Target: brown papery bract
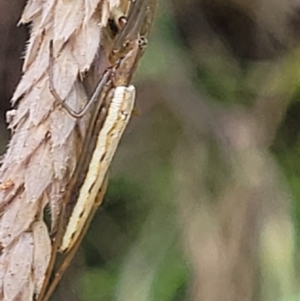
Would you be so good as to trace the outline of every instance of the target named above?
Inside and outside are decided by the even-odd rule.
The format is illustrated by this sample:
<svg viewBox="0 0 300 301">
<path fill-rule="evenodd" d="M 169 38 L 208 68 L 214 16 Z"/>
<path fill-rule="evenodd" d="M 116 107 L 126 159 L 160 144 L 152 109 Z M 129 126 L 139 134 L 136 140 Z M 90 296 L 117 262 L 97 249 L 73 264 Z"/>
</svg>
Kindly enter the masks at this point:
<svg viewBox="0 0 300 301">
<path fill-rule="evenodd" d="M 61 203 L 62 195 L 75 168 L 89 119 L 89 114 L 78 120 L 71 117 L 55 100 L 49 90 L 49 42 L 53 40 L 54 49 L 53 82 L 58 92 L 74 110 L 81 108 L 87 100 L 82 84 L 77 81 L 77 76 L 89 71 L 95 57 L 99 57 L 99 47 L 101 43 L 101 31 L 106 25 L 111 10 L 119 5 L 120 0 L 75 0 L 71 1 L 53 0 L 46 1 L 38 0 L 29 0 L 19 23 L 30 23 L 31 31 L 23 66 L 23 76 L 12 98 L 12 104 L 17 107 L 10 116 L 9 126 L 13 134 L 0 170 L 0 179 L 2 184 L 0 188 L 0 241 L 1 245 L 0 266 L 0 300 L 10 301 L 17 300 L 33 300 L 33 295 L 39 293 L 51 254 L 51 244 L 47 227 L 43 220 L 44 207 L 49 206 L 51 215 L 51 227 L 55 226 Z"/>
</svg>

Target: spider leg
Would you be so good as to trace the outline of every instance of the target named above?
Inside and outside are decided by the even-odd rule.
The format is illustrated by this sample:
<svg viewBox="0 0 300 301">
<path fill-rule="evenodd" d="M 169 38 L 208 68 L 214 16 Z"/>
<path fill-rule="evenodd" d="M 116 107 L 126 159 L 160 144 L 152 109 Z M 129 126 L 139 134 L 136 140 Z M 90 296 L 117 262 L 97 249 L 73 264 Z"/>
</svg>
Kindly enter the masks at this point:
<svg viewBox="0 0 300 301">
<path fill-rule="evenodd" d="M 80 111 L 77 112 L 70 107 L 65 101 L 67 99 L 62 99 L 55 88 L 53 80 L 53 68 L 54 64 L 53 45 L 53 41 L 50 41 L 50 53 L 49 74 L 49 89 L 51 93 L 57 102 L 59 102 L 66 111 L 73 117 L 77 119 L 78 119 L 85 115 L 85 113 L 89 110 L 92 105 L 99 97 L 103 88 L 105 85 L 107 81 L 107 76 L 103 75 L 97 84 L 95 89 L 91 97 Z"/>
</svg>

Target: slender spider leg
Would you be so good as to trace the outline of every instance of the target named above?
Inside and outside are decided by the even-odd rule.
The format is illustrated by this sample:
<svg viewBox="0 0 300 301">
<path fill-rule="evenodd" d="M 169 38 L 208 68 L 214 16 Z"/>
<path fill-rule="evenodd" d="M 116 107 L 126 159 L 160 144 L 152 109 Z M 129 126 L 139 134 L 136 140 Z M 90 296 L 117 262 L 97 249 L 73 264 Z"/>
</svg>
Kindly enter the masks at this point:
<svg viewBox="0 0 300 301">
<path fill-rule="evenodd" d="M 68 113 L 73 117 L 77 119 L 82 117 L 90 108 L 94 102 L 98 99 L 101 92 L 107 81 L 106 77 L 102 76 L 97 84 L 95 89 L 91 97 L 85 105 L 83 109 L 78 112 L 77 112 L 70 107 L 70 106 L 65 103 L 66 99 L 62 100 L 54 86 L 53 79 L 53 68 L 54 64 L 53 47 L 53 42 L 51 39 L 50 44 L 50 53 L 49 74 L 49 89 L 51 93 L 57 102 L 59 102 Z"/>
<path fill-rule="evenodd" d="M 142 0 L 136 0 L 131 4 L 132 8 L 130 9 L 129 16 L 123 24 L 121 33 L 117 37 L 113 47 L 112 54 L 113 59 L 111 59 L 113 65 L 118 62 L 123 53 L 127 51 L 128 45 L 133 41 L 140 37 L 139 34 L 141 28 L 145 22 L 145 17 L 148 9 L 150 8 L 146 5 L 148 1 Z M 49 76 L 49 89 L 51 93 L 57 102 L 61 104 L 64 109 L 73 117 L 77 119 L 83 117 L 98 98 L 105 84 L 105 81 L 102 77 L 98 83 L 91 97 L 80 111 L 77 112 L 73 109 L 66 103 L 66 99 L 62 99 L 59 94 L 55 88 L 53 80 L 53 69 L 54 63 L 53 46 L 53 42 L 51 39 L 49 48 L 50 48 Z M 124 17 L 118 17 L 119 19 Z"/>
</svg>

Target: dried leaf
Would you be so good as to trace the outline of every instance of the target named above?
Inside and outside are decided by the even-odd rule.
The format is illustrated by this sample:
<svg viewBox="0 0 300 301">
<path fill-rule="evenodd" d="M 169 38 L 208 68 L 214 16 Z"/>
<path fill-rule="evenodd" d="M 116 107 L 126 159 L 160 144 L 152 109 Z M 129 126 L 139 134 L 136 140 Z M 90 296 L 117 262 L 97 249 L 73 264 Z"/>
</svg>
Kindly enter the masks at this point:
<svg viewBox="0 0 300 301">
<path fill-rule="evenodd" d="M 42 8 L 42 0 L 29 0 L 27 3 L 25 8 L 24 9 L 21 19 L 19 23 L 22 24 L 28 23 L 29 22 L 38 14 L 39 14 Z"/>
<path fill-rule="evenodd" d="M 51 27 L 47 25 L 50 24 L 52 28 L 54 21 L 54 17 L 53 12 L 55 9 L 55 5 L 57 4 L 57 0 L 46 0 L 48 1 L 43 1 L 42 5 L 41 18 L 41 22 L 39 22 L 39 28 L 41 31 Z M 34 19 L 33 22 L 35 21 Z"/>
<path fill-rule="evenodd" d="M 62 99 L 65 99 L 68 95 L 77 77 L 79 69 L 77 63 L 72 54 L 68 48 L 62 49 L 58 58 L 56 58 L 53 73 L 53 81 L 55 85 L 55 89 Z"/>
<path fill-rule="evenodd" d="M 6 156 L 10 160 L 6 160 L 3 164 L 2 169 L 4 170 L 9 167 L 13 164 L 19 165 L 20 164 L 25 163 L 32 154 L 39 146 L 45 139 L 48 132 L 47 125 L 41 124 L 37 127 L 28 128 L 27 126 L 28 122 L 28 118 L 24 123 L 24 128 L 16 133 L 12 138 L 11 143 L 12 147 L 10 147 L 8 151 Z"/>
<path fill-rule="evenodd" d="M 79 71 L 82 73 L 89 69 L 89 68 L 92 63 L 99 48 L 101 35 L 101 26 L 99 25 L 99 21 L 95 18 L 91 18 L 81 27 L 76 31 L 76 34 L 71 37 L 70 41 L 70 45 L 79 45 L 76 47 L 72 46 L 71 50 L 73 55 L 76 60 L 79 67 Z M 89 47 L 85 47 L 88 43 Z"/>
<path fill-rule="evenodd" d="M 40 291 L 43 284 L 44 279 L 47 268 L 50 260 L 52 248 L 51 250 L 51 242 L 49 238 L 48 231 L 47 227 L 43 221 L 38 221 L 33 223 L 32 228 L 33 234 L 34 248 L 33 271 L 33 275 L 35 286 L 35 294 L 39 294 Z"/>
<path fill-rule="evenodd" d="M 82 23 L 84 15 L 83 0 L 78 0 L 68 1 L 58 0 L 55 10 L 54 31 L 54 41 L 58 40 L 67 41 L 70 37 L 78 28 Z"/>
<path fill-rule="evenodd" d="M 26 72 L 28 68 L 32 63 L 35 59 L 36 57 L 42 41 L 42 36 L 41 32 L 36 32 L 35 28 L 33 27 L 31 30 L 31 35 L 28 43 L 27 44 L 26 51 L 26 55 L 24 61 L 24 63 L 22 69 L 23 72 Z"/>
<path fill-rule="evenodd" d="M 102 0 L 84 0 L 85 17 L 84 18 L 83 26 L 86 26 L 87 21 L 91 19 L 98 5 L 101 1 Z"/>
<path fill-rule="evenodd" d="M 32 154 L 31 159 L 31 164 L 27 165 L 26 170 L 25 177 L 26 181 L 25 183 L 25 187 L 27 202 L 35 202 L 41 197 L 43 192 L 44 192 L 51 182 L 53 175 L 52 159 L 50 155 L 51 153 L 49 144 L 44 143 Z"/>
<path fill-rule="evenodd" d="M 33 93 L 36 93 L 36 96 L 34 98 L 38 101 L 32 102 L 31 103 L 30 110 L 29 121 L 32 125 L 37 126 L 42 123 L 45 119 L 49 117 L 50 114 L 54 107 L 55 100 L 49 90 L 49 80 L 46 75 L 45 75 L 34 89 L 32 89 Z M 27 96 L 25 97 L 29 97 L 31 96 Z"/>
<path fill-rule="evenodd" d="M 20 290 L 20 293 L 15 300 L 16 301 L 32 301 L 32 296 L 33 296 L 35 292 L 34 290 L 34 286 L 32 277 L 29 278 L 29 279 L 23 286 Z"/>
<path fill-rule="evenodd" d="M 10 257 L 9 263 L 4 277 L 4 283 L 3 287 L 4 297 L 5 301 L 11 301 L 15 300 L 16 296 L 22 292 L 25 284 L 30 282 L 31 275 L 31 271 L 33 259 L 33 253 L 34 249 L 33 244 L 33 238 L 31 233 L 23 233 L 13 247 L 11 252 Z"/>
<path fill-rule="evenodd" d="M 6 209 L 0 221 L 0 236 L 1 246 L 4 248 L 8 247 L 20 234 L 28 230 L 35 217 L 38 207 L 38 202 L 27 202 L 24 195 L 22 199 L 21 195 L 19 201 L 19 202 L 14 201 L 9 204 Z"/>
</svg>

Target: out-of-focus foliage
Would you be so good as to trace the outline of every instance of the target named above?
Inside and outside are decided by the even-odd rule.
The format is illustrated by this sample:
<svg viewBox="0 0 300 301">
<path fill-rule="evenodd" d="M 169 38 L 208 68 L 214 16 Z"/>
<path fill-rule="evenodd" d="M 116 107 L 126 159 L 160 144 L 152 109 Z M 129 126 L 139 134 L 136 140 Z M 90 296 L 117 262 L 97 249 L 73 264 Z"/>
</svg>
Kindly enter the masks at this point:
<svg viewBox="0 0 300 301">
<path fill-rule="evenodd" d="M 52 300 L 121 301 L 171 301 L 192 300 L 197 301 L 238 300 L 289 301 L 300 300 L 299 280 L 300 176 L 300 108 L 299 104 L 300 78 L 300 7 L 298 1 L 260 0 L 256 1 L 244 0 L 160 0 L 158 6 L 156 19 L 147 51 L 135 79 L 138 95 L 138 116 L 134 116 L 118 151 L 112 167 L 109 187 L 104 204 L 98 211 L 74 263 Z M 8 93 L 2 96 L 2 102 L 10 97 Z M 6 58 L 1 54 L 2 62 Z"/>
</svg>

